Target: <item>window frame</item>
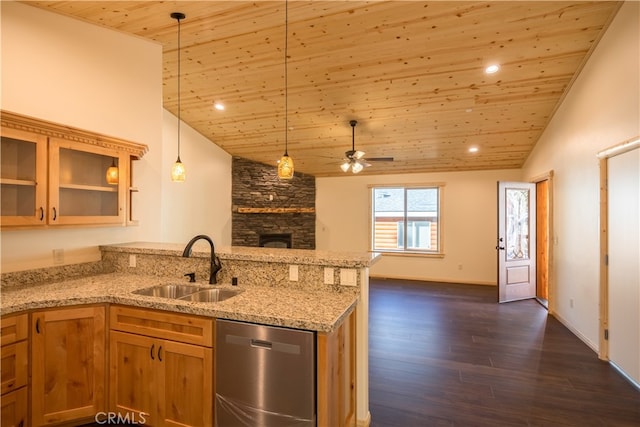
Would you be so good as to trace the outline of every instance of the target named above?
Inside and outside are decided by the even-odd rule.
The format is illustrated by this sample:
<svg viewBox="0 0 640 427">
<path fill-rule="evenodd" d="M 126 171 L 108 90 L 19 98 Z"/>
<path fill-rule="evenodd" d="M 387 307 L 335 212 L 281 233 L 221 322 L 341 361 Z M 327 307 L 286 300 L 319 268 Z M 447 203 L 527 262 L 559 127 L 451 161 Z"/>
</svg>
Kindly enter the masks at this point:
<svg viewBox="0 0 640 427">
<path fill-rule="evenodd" d="M 444 257 L 444 227 L 443 212 L 444 190 L 445 184 L 439 182 L 435 183 L 399 184 L 369 184 L 369 250 L 372 252 L 395 256 L 410 256 L 431 257 L 440 258 Z M 437 189 L 437 208 L 436 212 L 437 226 L 436 234 L 437 250 L 429 250 L 410 248 L 407 247 L 408 241 L 406 234 L 408 226 L 407 215 L 407 190 L 414 189 Z M 385 188 L 402 189 L 404 193 L 404 210 L 402 213 L 404 220 L 404 237 L 403 248 L 399 249 L 376 249 L 375 244 L 375 202 L 374 195 L 376 190 L 384 189 Z"/>
</svg>

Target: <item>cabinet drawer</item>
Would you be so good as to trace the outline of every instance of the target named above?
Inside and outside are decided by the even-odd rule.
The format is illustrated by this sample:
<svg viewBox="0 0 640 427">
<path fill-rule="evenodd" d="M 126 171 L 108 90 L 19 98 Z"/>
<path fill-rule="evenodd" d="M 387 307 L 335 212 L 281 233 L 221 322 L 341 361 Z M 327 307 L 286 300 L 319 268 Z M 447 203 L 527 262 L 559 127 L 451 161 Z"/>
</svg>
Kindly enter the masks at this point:
<svg viewBox="0 0 640 427">
<path fill-rule="evenodd" d="M 2 346 L 26 339 L 28 334 L 28 314 L 21 314 L 12 316 L 4 317 L 0 319 L 0 328 L 1 344 Z"/>
<path fill-rule="evenodd" d="M 29 425 L 27 422 L 28 413 L 27 409 L 28 401 L 27 387 L 23 387 L 23 388 L 2 396 L 2 399 L 0 411 L 0 424 L 4 427 L 25 427 Z"/>
<path fill-rule="evenodd" d="M 27 340 L 22 342 L 6 345 L 1 348 L 0 374 L 1 382 L 1 394 L 3 395 L 19 388 L 27 384 L 28 356 L 28 351 Z"/>
<path fill-rule="evenodd" d="M 110 306 L 110 329 L 142 335 L 209 347 L 213 346 L 213 320 L 208 318 L 156 310 L 142 309 L 119 306 Z"/>
</svg>

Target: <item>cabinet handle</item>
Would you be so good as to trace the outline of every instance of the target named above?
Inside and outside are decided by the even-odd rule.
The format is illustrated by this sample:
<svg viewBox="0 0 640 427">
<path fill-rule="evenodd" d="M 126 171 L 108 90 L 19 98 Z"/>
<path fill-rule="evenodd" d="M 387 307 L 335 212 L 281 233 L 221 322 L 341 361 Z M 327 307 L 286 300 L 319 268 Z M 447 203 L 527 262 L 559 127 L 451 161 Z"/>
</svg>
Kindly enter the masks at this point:
<svg viewBox="0 0 640 427">
<path fill-rule="evenodd" d="M 158 359 L 161 363 L 162 361 L 161 353 L 162 349 L 162 346 L 160 346 L 158 350 Z"/>
<path fill-rule="evenodd" d="M 152 360 L 155 360 L 154 353 L 155 344 L 152 344 L 151 348 L 150 349 L 150 356 Z"/>
<path fill-rule="evenodd" d="M 40 319 L 38 319 L 40 318 L 36 319 L 35 329 L 37 334 L 40 334 Z"/>
<path fill-rule="evenodd" d="M 51 208 L 53 209 L 53 220 L 54 222 L 57 218 L 57 211 L 55 207 Z"/>
<path fill-rule="evenodd" d="M 22 420 L 18 423 L 17 427 L 24 427 L 24 420 Z"/>
<path fill-rule="evenodd" d="M 40 221 L 43 221 L 44 219 L 44 208 L 42 207 L 40 207 Z"/>
</svg>

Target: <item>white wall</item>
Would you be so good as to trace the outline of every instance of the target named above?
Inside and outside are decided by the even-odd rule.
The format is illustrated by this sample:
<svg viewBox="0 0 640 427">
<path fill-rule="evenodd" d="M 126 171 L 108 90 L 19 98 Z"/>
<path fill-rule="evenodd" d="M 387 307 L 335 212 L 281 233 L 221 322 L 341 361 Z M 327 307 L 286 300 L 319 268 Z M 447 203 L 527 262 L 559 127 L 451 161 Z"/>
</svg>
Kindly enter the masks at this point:
<svg viewBox="0 0 640 427">
<path fill-rule="evenodd" d="M 497 260 L 495 248 L 497 231 L 497 180 L 513 181 L 520 180 L 520 170 L 500 170 L 494 171 L 460 172 L 400 175 L 349 175 L 337 178 L 316 178 L 316 248 L 324 250 L 369 251 L 369 184 L 415 184 L 444 183 L 444 197 L 442 205 L 444 258 L 435 258 L 385 255 L 371 267 L 370 276 L 379 277 L 486 284 L 496 285 Z"/>
<path fill-rule="evenodd" d="M 556 315 L 594 349 L 598 349 L 599 293 L 599 171 L 596 153 L 640 134 L 640 2 L 625 2 L 534 149 L 524 168 L 524 178 L 530 178 L 554 169 L 554 223 L 556 244 L 554 248 L 555 282 L 552 298 Z M 569 304 L 570 299 L 574 300 L 573 309 Z"/>
<path fill-rule="evenodd" d="M 162 229 L 161 238 L 156 240 L 166 242 L 186 243 L 194 236 L 200 234 L 208 234 L 217 246 L 231 246 L 231 173 L 232 157 L 227 153 L 183 122 L 180 127 L 181 139 L 180 157 L 186 169 L 186 180 L 182 183 L 171 182 L 170 177 L 171 167 L 177 158 L 177 117 L 165 110 L 164 116 L 163 139 L 164 151 L 162 180 L 163 178 Z M 212 114 L 224 114 L 212 109 Z"/>
<path fill-rule="evenodd" d="M 98 245 L 134 241 L 165 241 L 186 242 L 192 233 L 210 233 L 218 245 L 230 241 L 230 156 L 184 125 L 182 136 L 183 159 L 188 168 L 188 183 L 179 188 L 169 181 L 169 172 L 175 156 L 175 117 L 163 112 L 162 103 L 162 45 L 51 13 L 19 3 L 2 1 L 1 6 L 1 108 L 7 110 L 149 145 L 149 151 L 135 166 L 134 180 L 139 191 L 135 208 L 140 225 L 135 227 L 91 227 L 87 228 L 1 231 L 1 272 L 17 271 L 53 265 L 52 249 L 65 249 L 65 264 L 99 260 Z M 212 198 L 207 200 L 202 190 L 206 187 Z M 206 183 L 196 185 L 197 179 L 205 179 Z M 172 148 L 164 154 L 165 146 Z"/>
</svg>

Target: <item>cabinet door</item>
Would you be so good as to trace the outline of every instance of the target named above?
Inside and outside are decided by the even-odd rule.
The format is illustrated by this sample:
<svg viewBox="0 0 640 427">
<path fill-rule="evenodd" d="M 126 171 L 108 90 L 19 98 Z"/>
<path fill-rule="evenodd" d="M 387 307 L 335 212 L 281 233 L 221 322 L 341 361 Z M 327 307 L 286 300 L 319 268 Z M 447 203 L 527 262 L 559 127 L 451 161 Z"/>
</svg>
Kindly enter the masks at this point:
<svg viewBox="0 0 640 427">
<path fill-rule="evenodd" d="M 160 367 L 157 359 L 161 341 L 144 336 L 114 331 L 110 331 L 110 392 L 109 405 L 110 411 L 130 420 L 136 420 L 142 423 L 154 426 L 158 426 L 157 397 L 161 392 L 158 380 L 158 371 Z"/>
<path fill-rule="evenodd" d="M 37 312 L 32 315 L 32 406 L 32 421 L 34 426 L 38 426 L 96 417 L 96 413 L 105 410 L 104 388 L 105 384 L 105 308 L 101 306 L 93 307 L 69 308 Z"/>
<path fill-rule="evenodd" d="M 162 376 L 161 380 L 163 384 L 160 406 L 161 415 L 164 426 L 183 426 L 204 427 L 213 425 L 213 349 L 169 341 L 164 341 L 158 356 L 163 369 L 159 370 Z"/>
<path fill-rule="evenodd" d="M 28 426 L 27 418 L 28 414 L 27 408 L 28 402 L 27 386 L 20 389 L 2 396 L 0 411 L 0 424 L 3 427 L 24 427 Z"/>
<path fill-rule="evenodd" d="M 0 175 L 1 193 L 0 202 L 0 211 L 2 226 L 39 225 L 46 225 L 47 157 L 47 137 L 33 133 L 13 129 L 1 128 Z"/>
<path fill-rule="evenodd" d="M 129 163 L 126 155 L 104 148 L 56 138 L 50 138 L 49 147 L 50 166 L 49 177 L 49 202 L 48 221 L 50 225 L 111 224 L 125 224 L 126 187 Z M 120 178 L 118 184 L 109 184 L 106 180 L 106 171 L 114 163 L 118 167 Z"/>
</svg>

